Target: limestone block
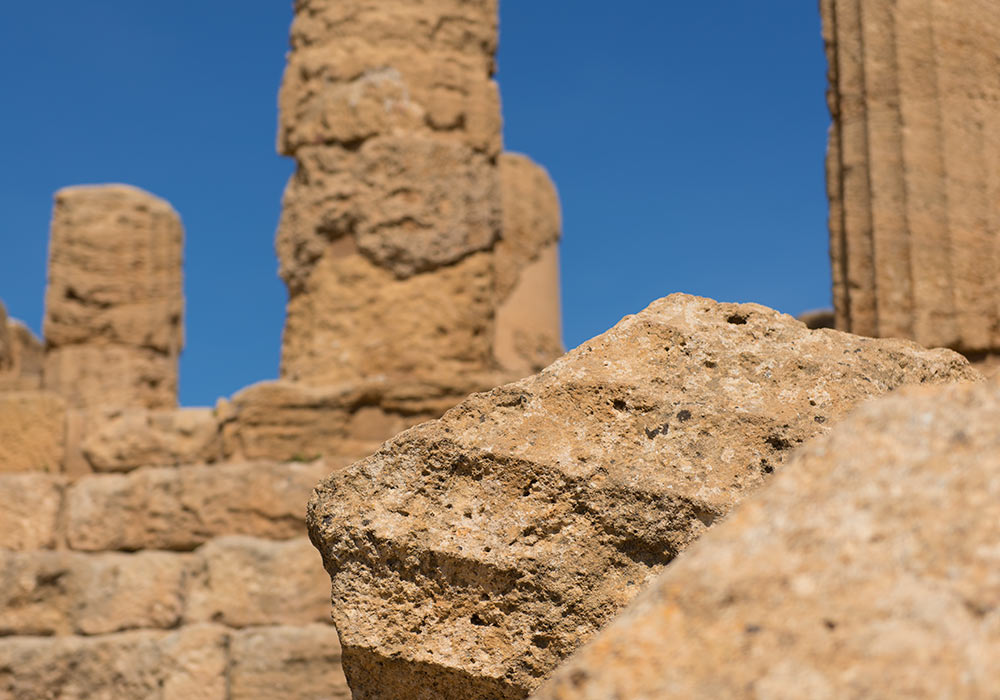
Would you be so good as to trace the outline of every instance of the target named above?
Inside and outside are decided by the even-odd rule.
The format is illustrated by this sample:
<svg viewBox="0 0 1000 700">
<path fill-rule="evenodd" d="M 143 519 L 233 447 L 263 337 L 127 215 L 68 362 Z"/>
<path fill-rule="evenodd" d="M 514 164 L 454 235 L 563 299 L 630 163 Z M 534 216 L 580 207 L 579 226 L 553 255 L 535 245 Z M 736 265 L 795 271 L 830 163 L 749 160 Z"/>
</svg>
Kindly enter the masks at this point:
<svg viewBox="0 0 1000 700">
<path fill-rule="evenodd" d="M 402 281 L 356 252 L 342 257 L 325 256 L 315 267 L 303 292 L 290 297 L 283 340 L 281 372 L 283 378 L 319 385 L 352 382 L 360 378 L 382 378 L 396 381 L 433 380 L 441 376 L 481 373 L 492 369 L 492 348 L 494 304 L 492 255 L 479 253 L 431 274 L 417 275 Z"/>
<path fill-rule="evenodd" d="M 138 628 L 170 628 L 179 623 L 182 611 L 186 571 L 190 567 L 188 555 L 160 552 L 148 552 L 132 554 L 105 553 L 92 555 L 64 551 L 0 552 L 0 635 L 103 634 Z"/>
<path fill-rule="evenodd" d="M 927 346 L 946 346 L 970 352 L 1000 348 L 1000 306 L 995 278 L 1000 260 L 1000 214 L 995 206 L 1000 190 L 1000 75 L 995 66 L 1000 57 L 1000 5 L 991 2 L 936 0 L 822 0 L 822 10 L 830 79 L 828 98 L 833 119 L 827 165 L 835 307 L 838 328 L 867 335 L 912 338 Z"/>
<path fill-rule="evenodd" d="M 57 473 L 62 470 L 66 448 L 66 402 L 57 395 L 46 392 L 12 392 L 0 394 L 0 473 L 35 471 Z"/>
<path fill-rule="evenodd" d="M 333 616 L 341 636 L 345 672 L 357 697 L 467 698 L 472 697 L 525 697 L 563 659 L 595 634 L 683 549 L 782 466 L 791 448 L 825 432 L 860 402 L 906 384 L 983 380 L 961 356 L 946 350 L 929 351 L 907 341 L 871 340 L 829 330 L 811 331 L 791 317 L 755 304 L 725 304 L 679 294 L 660 300 L 556 361 L 536 376 L 467 399 L 439 420 L 403 432 L 374 455 L 323 481 L 309 503 L 308 526 L 332 580 Z"/>
<path fill-rule="evenodd" d="M 67 537 L 70 548 L 86 551 L 151 549 L 190 550 L 213 537 L 230 534 L 245 534 L 277 539 L 291 538 L 302 534 L 305 506 L 313 484 L 332 470 L 322 459 L 311 463 L 248 463 L 201 467 L 143 468 L 124 475 L 104 474 L 83 477 L 69 487 L 67 494 Z"/>
<path fill-rule="evenodd" d="M 126 409 L 111 411 L 102 417 L 98 428 L 88 434 L 82 444 L 82 451 L 94 471 L 127 471 L 144 466 L 175 466 L 185 464 L 210 463 L 217 461 L 222 457 L 222 443 L 219 423 L 211 408 L 188 408 L 169 411 L 149 411 L 142 409 Z"/>
<path fill-rule="evenodd" d="M 1000 385 L 910 388 L 862 407 L 827 436 L 801 449 L 777 478 L 682 556 L 596 639 L 563 665 L 536 699 L 549 700 L 688 698 L 991 697 L 1000 684 L 1000 490 Z"/>
<path fill-rule="evenodd" d="M 503 234 L 495 249 L 497 304 L 495 351 L 501 366 L 525 374 L 540 370 L 562 354 L 558 243 L 561 233 L 560 205 L 555 187 L 545 170 L 525 156 L 505 152 L 499 161 L 502 186 Z"/>
<path fill-rule="evenodd" d="M 22 322 L 8 317 L 4 306 L 0 302 L 0 391 L 27 391 L 40 389 L 43 357 L 43 348 L 41 343 Z"/>
<path fill-rule="evenodd" d="M 289 381 L 263 382 L 244 389 L 234 396 L 224 426 L 226 454 L 252 459 L 310 461 L 324 455 L 331 470 L 375 451 L 382 442 L 409 427 L 440 416 L 470 393 L 487 389 L 503 382 L 509 375 L 486 373 L 481 375 L 441 377 L 437 382 L 391 382 L 374 380 L 318 386 Z"/>
<path fill-rule="evenodd" d="M 179 218 L 168 203 L 138 189 L 120 185 L 66 188 L 56 194 L 52 226 L 44 332 L 49 352 L 45 372 L 45 385 L 66 395 L 75 406 L 83 408 L 106 403 L 153 408 L 171 407 L 176 404 L 177 360 L 183 343 L 182 228 Z"/>
<path fill-rule="evenodd" d="M 62 476 L 40 473 L 22 473 L 18 474 L 0 474 L 0 548 L 18 551 L 54 548 L 57 543 L 57 529 L 65 482 Z"/>
<path fill-rule="evenodd" d="M 232 634 L 230 680 L 230 700 L 313 700 L 319 698 L 326 700 L 348 700 L 352 697 L 340 666 L 340 646 L 333 626 L 312 624 L 301 627 L 265 627 L 240 631 Z"/>
<path fill-rule="evenodd" d="M 155 698 L 159 700 L 228 700 L 226 685 L 226 633 L 222 628 L 210 626 L 194 626 L 172 633 L 140 631 L 88 638 L 70 636 L 37 638 L 15 637 L 0 638 L 0 696 L 6 700 L 36 700 L 40 698 L 87 698 L 91 700 L 120 700 L 124 698 Z"/>
<path fill-rule="evenodd" d="M 185 619 L 190 622 L 218 622 L 234 627 L 274 624 L 297 625 L 329 621 L 329 580 L 323 570 L 320 558 L 305 536 L 280 542 L 248 537 L 231 536 L 214 539 L 197 550 L 197 563 L 191 574 Z"/>
</svg>

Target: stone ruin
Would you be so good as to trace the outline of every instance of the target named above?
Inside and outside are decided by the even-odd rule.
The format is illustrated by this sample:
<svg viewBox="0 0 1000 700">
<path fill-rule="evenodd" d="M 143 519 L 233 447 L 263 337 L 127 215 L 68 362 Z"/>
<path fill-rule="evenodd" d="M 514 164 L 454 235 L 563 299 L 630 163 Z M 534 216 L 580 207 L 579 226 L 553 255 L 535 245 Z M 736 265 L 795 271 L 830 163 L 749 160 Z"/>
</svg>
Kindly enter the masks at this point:
<svg viewBox="0 0 1000 700">
<path fill-rule="evenodd" d="M 178 359 L 183 345 L 182 223 L 168 202 L 123 185 L 67 188 L 55 195 L 42 345 L 24 326 L 0 313 L 0 697 L 16 700 L 41 697 L 348 698 L 336 630 L 330 623 L 328 582 L 304 529 L 305 504 L 312 485 L 411 425 L 437 417 L 467 395 L 537 371 L 561 354 L 558 279 L 559 202 L 546 172 L 522 155 L 502 153 L 495 65 L 497 10 L 495 2 L 372 3 L 298 2 L 280 105 L 279 149 L 299 165 L 287 189 L 277 239 L 280 272 L 290 292 L 279 379 L 251 386 L 211 408 L 177 408 Z"/>
<path fill-rule="evenodd" d="M 298 0 L 280 103 L 279 150 L 298 164 L 285 192 L 276 250 L 289 297 L 279 380 L 252 385 L 211 408 L 177 408 L 177 361 L 183 342 L 182 225 L 168 203 L 124 185 L 66 189 L 56 195 L 43 343 L 0 310 L 0 698 L 483 698 L 838 697 L 844 694 L 985 696 L 1000 683 L 992 660 L 1000 653 L 995 549 L 997 392 L 962 356 L 897 338 L 957 349 L 985 366 L 998 349 L 997 234 L 991 203 L 996 114 L 994 55 L 1000 8 L 983 1 L 821 0 L 834 114 L 828 161 L 837 332 L 822 312 L 800 321 L 763 307 L 672 294 L 559 359 L 558 197 L 545 171 L 523 156 L 502 152 L 496 67 L 496 0 Z"/>
</svg>

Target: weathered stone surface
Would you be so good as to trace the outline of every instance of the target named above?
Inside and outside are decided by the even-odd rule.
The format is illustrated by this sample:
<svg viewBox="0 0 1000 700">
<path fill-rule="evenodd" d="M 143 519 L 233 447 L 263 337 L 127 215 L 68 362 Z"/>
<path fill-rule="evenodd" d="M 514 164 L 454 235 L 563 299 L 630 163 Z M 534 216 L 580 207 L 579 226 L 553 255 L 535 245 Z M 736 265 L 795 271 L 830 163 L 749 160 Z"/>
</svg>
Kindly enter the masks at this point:
<svg viewBox="0 0 1000 700">
<path fill-rule="evenodd" d="M 558 243 L 561 233 L 561 216 L 558 196 L 554 185 L 544 169 L 523 155 L 506 153 L 500 159 L 503 211 L 503 235 L 495 250 L 497 302 L 495 353 L 502 367 L 524 374 L 540 370 L 562 354 Z"/>
<path fill-rule="evenodd" d="M 333 616 L 342 637 L 345 671 L 357 697 L 524 697 L 565 657 L 586 641 L 686 546 L 782 464 L 790 448 L 824 432 L 861 401 L 904 384 L 982 379 L 961 356 L 946 350 L 927 351 L 909 342 L 865 339 L 829 330 L 810 331 L 790 317 L 755 304 L 724 304 L 685 295 L 671 295 L 562 357 L 539 375 L 470 398 L 440 419 L 400 434 L 377 453 L 320 484 L 310 504 L 307 524 L 333 581 Z"/>
<path fill-rule="evenodd" d="M 235 627 L 275 624 L 296 625 L 329 621 L 329 580 L 323 570 L 320 558 L 305 536 L 278 542 L 249 537 L 232 536 L 216 539 L 197 549 L 197 561 L 191 572 L 185 619 L 190 622 L 218 622 Z"/>
<path fill-rule="evenodd" d="M 66 396 L 72 405 L 83 408 L 101 405 L 171 408 L 177 403 L 177 362 L 183 342 L 182 318 L 183 314 L 182 265 L 183 230 L 180 220 L 168 203 L 136 188 L 119 185 L 65 188 L 56 194 L 52 226 L 44 332 L 48 349 L 44 385 Z"/>
<path fill-rule="evenodd" d="M 37 700 L 41 698 L 86 698 L 94 700 L 120 700 L 124 698 L 147 698 L 159 700 L 227 700 L 226 679 L 226 633 L 222 628 L 210 626 L 194 626 L 172 633 L 140 631 L 98 637 L 0 638 L 0 698 L 7 700 Z"/>
<path fill-rule="evenodd" d="M 105 474 L 83 477 L 69 487 L 66 497 L 67 540 L 71 548 L 85 551 L 153 549 L 190 550 L 215 536 L 241 534 L 280 539 L 295 537 L 303 532 L 304 508 L 313 484 L 338 466 L 323 460 L 310 463 L 275 464 L 271 463 L 228 464 L 219 466 L 140 469 L 125 475 Z"/>
<path fill-rule="evenodd" d="M 352 461 L 375 451 L 382 442 L 406 428 L 438 417 L 470 393 L 487 389 L 510 379 L 510 374 L 486 373 L 477 376 L 443 377 L 437 382 L 418 382 L 357 381 L 332 385 L 313 386 L 291 381 L 262 382 L 239 392 L 219 416 L 224 421 L 225 453 L 251 459 L 310 461 L 322 455 L 337 461 L 341 455 Z"/>
<path fill-rule="evenodd" d="M 1000 300 L 995 282 L 1000 252 L 1000 214 L 995 206 L 1000 190 L 1000 75 L 995 66 L 1000 57 L 1000 5 L 990 1 L 952 2 L 948 0 L 825 0 L 821 1 L 830 77 L 829 103 L 833 119 L 828 156 L 831 246 L 837 327 L 866 335 L 912 338 L 925 345 L 976 351 L 1000 348 Z"/>
<path fill-rule="evenodd" d="M 0 551 L 0 635 L 101 634 L 139 628 L 172 628 L 180 622 L 183 607 L 186 571 L 191 567 L 189 555 L 162 552 L 85 554 L 63 551 L 10 552 Z"/>
<path fill-rule="evenodd" d="M 60 472 L 65 458 L 66 416 L 66 404 L 58 395 L 46 392 L 12 392 L 0 394 L 0 473 L 29 471 Z"/>
<path fill-rule="evenodd" d="M 340 666 L 340 647 L 335 628 L 329 625 L 309 625 L 301 627 L 263 627 L 233 633 L 231 645 L 230 688 L 229 700 L 349 700 L 351 694 Z"/>
<path fill-rule="evenodd" d="M 554 700 L 688 698 L 992 697 L 1000 683 L 1000 509 L 1000 389 L 998 384 L 909 389 L 861 408 L 825 438 L 802 448 L 772 483 L 683 555 L 608 628 L 562 667 L 537 698 Z"/>
<path fill-rule="evenodd" d="M 222 459 L 222 442 L 220 426 L 213 410 L 206 408 L 190 408 L 170 411 L 149 411 L 142 409 L 126 409 L 109 411 L 102 417 L 98 427 L 87 435 L 82 444 L 82 451 L 94 471 L 127 471 L 144 466 L 175 466 L 184 464 L 211 463 Z"/>
<path fill-rule="evenodd" d="M 41 381 L 43 350 L 42 344 L 22 322 L 8 317 L 5 307 L 0 301 L 0 391 L 21 391 L 36 390 L 41 387 Z"/>
<path fill-rule="evenodd" d="M 58 518 L 63 496 L 64 480 L 62 476 L 40 473 L 20 473 L 16 474 L 0 474 L 0 548 L 18 551 L 51 548 L 56 547 Z"/>
</svg>

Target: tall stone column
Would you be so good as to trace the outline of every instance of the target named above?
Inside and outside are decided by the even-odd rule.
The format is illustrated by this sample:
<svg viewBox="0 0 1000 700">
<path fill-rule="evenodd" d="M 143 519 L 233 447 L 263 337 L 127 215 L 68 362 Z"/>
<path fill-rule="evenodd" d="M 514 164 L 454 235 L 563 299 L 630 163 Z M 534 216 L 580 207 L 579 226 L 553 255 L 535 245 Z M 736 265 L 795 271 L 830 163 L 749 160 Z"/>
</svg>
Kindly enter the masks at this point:
<svg viewBox="0 0 1000 700">
<path fill-rule="evenodd" d="M 497 313 L 520 277 L 508 272 L 509 284 L 499 282 L 495 250 L 508 216 L 502 211 L 500 99 L 494 75 L 498 24 L 496 0 L 390 0 L 374 3 L 363 0 L 305 0 L 297 4 L 288 63 L 280 95 L 279 151 L 296 159 L 298 169 L 287 186 L 277 240 L 281 274 L 290 292 L 281 366 L 282 377 L 320 385 L 362 379 L 433 381 L 501 370 L 520 372 L 539 363 L 510 353 L 506 363 L 494 353 L 499 334 L 512 337 L 513 330 L 498 329 Z M 523 352 L 545 355 L 542 365 L 559 355 L 557 310 L 552 342 Z M 512 264 L 534 264 L 545 245 L 535 245 L 526 257 L 507 256 Z M 504 326 L 540 323 L 516 318 L 516 313 Z M 558 308 L 558 293 L 541 306 Z M 554 251 L 544 253 L 554 274 Z"/>
<path fill-rule="evenodd" d="M 117 185 L 66 188 L 56 193 L 49 253 L 49 276 L 43 332 L 46 343 L 44 386 L 64 396 L 72 407 L 84 409 L 105 405 L 118 407 L 173 408 L 177 402 L 178 360 L 183 343 L 182 226 L 177 213 L 164 201 L 136 188 Z"/>
<path fill-rule="evenodd" d="M 830 84 L 828 99 L 833 120 L 828 153 L 828 183 L 835 308 L 838 328 L 865 335 L 907 337 L 929 346 L 947 346 L 972 354 L 1000 349 L 1000 4 L 987 0 L 821 0 Z"/>
</svg>

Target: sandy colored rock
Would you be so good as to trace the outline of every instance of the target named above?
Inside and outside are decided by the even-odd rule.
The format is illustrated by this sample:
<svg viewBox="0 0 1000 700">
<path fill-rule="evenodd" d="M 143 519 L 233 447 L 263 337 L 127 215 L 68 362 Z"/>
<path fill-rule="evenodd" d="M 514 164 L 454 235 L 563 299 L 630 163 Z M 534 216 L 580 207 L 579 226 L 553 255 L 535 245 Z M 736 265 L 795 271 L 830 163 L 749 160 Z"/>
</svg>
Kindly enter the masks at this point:
<svg viewBox="0 0 1000 700">
<path fill-rule="evenodd" d="M 687 552 L 594 641 L 566 663 L 537 698 L 551 700 L 689 698 L 992 697 L 1000 683 L 1000 511 L 1000 385 L 910 389 L 862 407 L 829 435 L 798 451 L 777 479 Z"/>
<path fill-rule="evenodd" d="M 35 471 L 57 473 L 61 471 L 65 456 L 66 432 L 66 402 L 55 394 L 47 392 L 18 392 L 0 393 L 0 473 Z"/>
<path fill-rule="evenodd" d="M 224 416 L 225 453 L 252 459 L 311 461 L 323 455 L 337 462 L 343 456 L 352 461 L 375 451 L 383 441 L 409 427 L 438 417 L 472 392 L 484 390 L 510 379 L 510 374 L 486 373 L 472 376 L 444 376 L 435 382 L 419 382 L 355 381 L 341 384 L 316 386 L 288 381 L 264 382 L 251 386 L 235 395 Z"/>
<path fill-rule="evenodd" d="M 94 471 L 127 471 L 144 466 L 175 466 L 185 464 L 208 463 L 218 461 L 222 456 L 222 441 L 219 423 L 212 408 L 187 408 L 170 411 L 149 411 L 142 409 L 126 409 L 111 411 L 102 417 L 98 427 L 87 434 L 82 444 L 82 451 Z"/>
<path fill-rule="evenodd" d="M 87 551 L 152 549 L 190 550 L 216 536 L 245 534 L 277 539 L 291 538 L 302 534 L 304 511 L 312 486 L 337 466 L 322 460 L 309 463 L 247 463 L 200 467 L 143 468 L 125 475 L 105 474 L 83 477 L 69 487 L 66 496 L 67 538 L 70 548 Z"/>
<path fill-rule="evenodd" d="M 340 666 L 340 647 L 335 629 L 329 625 L 308 625 L 301 627 L 263 627 L 233 633 L 230 651 L 232 658 L 229 675 L 231 700 L 350 700 L 351 694 Z"/>
<path fill-rule="evenodd" d="M 562 354 L 558 243 L 561 233 L 561 216 L 558 196 L 554 185 L 545 170 L 525 156 L 505 152 L 500 159 L 503 211 L 503 234 L 495 249 L 497 302 L 495 354 L 502 367 L 525 374 L 540 370 Z"/>
<path fill-rule="evenodd" d="M 48 351 L 44 385 L 66 396 L 74 407 L 86 408 L 101 405 L 171 408 L 176 404 L 178 358 L 183 344 L 182 227 L 179 218 L 167 202 L 135 188 L 119 185 L 64 188 L 56 194 L 51 236 L 44 330 Z"/>
<path fill-rule="evenodd" d="M 64 480 L 62 476 L 40 473 L 17 473 L 13 474 L 0 474 L 0 549 L 19 551 L 54 548 L 57 542 L 58 517 L 63 498 Z"/>
<path fill-rule="evenodd" d="M 83 554 L 64 551 L 0 552 L 0 635 L 102 634 L 140 628 L 168 629 L 179 624 L 183 608 L 186 571 L 190 568 L 189 555 L 160 552 Z"/>
<path fill-rule="evenodd" d="M 835 328 L 836 324 L 835 313 L 832 309 L 818 309 L 803 312 L 797 316 L 797 319 L 804 323 L 809 329 L 831 328 Z"/>
<path fill-rule="evenodd" d="M 946 346 L 970 352 L 1000 348 L 1000 300 L 995 282 L 1000 256 L 1000 216 L 994 203 L 1000 198 L 1000 180 L 994 176 L 1000 166 L 1000 75 L 994 66 L 1000 55 L 1000 7 L 997 3 L 901 0 L 822 0 L 821 5 L 829 68 L 828 100 L 833 118 L 827 164 L 835 307 L 838 328 L 867 335 L 912 338 L 927 346 Z"/>
<path fill-rule="evenodd" d="M 172 633 L 141 631 L 96 637 L 0 638 L 0 696 L 6 700 L 37 700 L 41 698 L 86 698 L 94 700 L 120 700 L 124 698 L 149 698 L 159 700 L 227 700 L 225 671 L 227 635 L 222 628 L 210 626 L 194 626 Z"/>
<path fill-rule="evenodd" d="M 218 622 L 234 627 L 275 624 L 298 625 L 329 621 L 329 580 L 323 570 L 320 558 L 305 536 L 280 542 L 248 537 L 234 536 L 214 539 L 197 550 L 197 562 L 191 573 L 185 618 L 187 622 Z"/>
<path fill-rule="evenodd" d="M 568 354 L 534 377 L 469 398 L 442 418 L 400 434 L 374 455 L 321 483 L 309 505 L 308 526 L 333 582 L 333 616 L 342 637 L 345 671 L 357 697 L 524 697 L 564 658 L 585 642 L 686 546 L 782 465 L 791 448 L 823 433 L 861 401 L 905 384 L 982 379 L 961 356 L 946 350 L 928 351 L 910 342 L 866 339 L 829 330 L 810 331 L 793 318 L 755 304 L 725 304 L 679 294 L 660 300 Z"/>
<path fill-rule="evenodd" d="M 6 310 L 0 301 L 0 391 L 27 391 L 40 389 L 43 357 L 43 348 L 41 343 L 23 323 L 7 316 Z"/>
</svg>

